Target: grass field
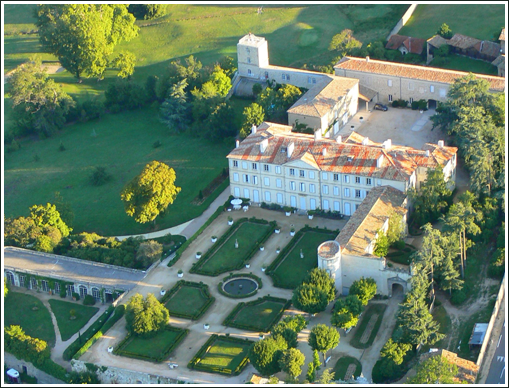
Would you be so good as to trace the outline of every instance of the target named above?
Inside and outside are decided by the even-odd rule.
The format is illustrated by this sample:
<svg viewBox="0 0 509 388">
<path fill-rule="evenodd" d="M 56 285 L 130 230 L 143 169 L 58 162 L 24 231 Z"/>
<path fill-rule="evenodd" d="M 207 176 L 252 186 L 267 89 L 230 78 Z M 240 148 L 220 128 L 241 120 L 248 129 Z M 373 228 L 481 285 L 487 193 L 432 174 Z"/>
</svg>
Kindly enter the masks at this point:
<svg viewBox="0 0 509 388">
<path fill-rule="evenodd" d="M 279 282 L 278 287 L 284 288 L 293 289 L 299 286 L 307 275 L 309 271 L 317 266 L 316 252 L 319 245 L 325 241 L 334 239 L 338 233 L 319 233 L 310 231 L 305 233 L 275 270 L 274 275 L 278 277 Z M 301 248 L 305 258 L 300 257 Z"/>
<path fill-rule="evenodd" d="M 197 369 L 204 369 L 211 372 L 230 374 L 238 368 L 241 364 L 245 364 L 247 360 L 247 354 L 250 344 L 251 343 L 241 343 L 232 341 L 227 338 L 219 337 L 214 340 L 210 345 L 207 351 L 199 359 L 193 366 Z"/>
<path fill-rule="evenodd" d="M 496 67 L 490 63 L 479 60 L 476 60 L 471 58 L 453 54 L 448 56 L 449 61 L 447 64 L 443 64 L 439 66 L 440 68 L 470 72 L 493 75 L 497 75 L 498 71 Z M 433 60 L 429 66 L 434 66 Z"/>
<path fill-rule="evenodd" d="M 170 316 L 177 314 L 186 317 L 190 319 L 198 314 L 205 304 L 209 303 L 210 297 L 205 296 L 201 288 L 187 285 L 182 285 L 175 294 L 172 295 L 165 304 L 165 307 L 169 310 Z"/>
<path fill-rule="evenodd" d="M 52 310 L 52 311 L 56 318 L 62 341 L 66 341 L 76 333 L 94 316 L 99 309 L 97 307 L 85 306 L 81 304 L 68 302 L 55 299 L 48 300 Z M 72 320 L 70 318 L 70 309 L 74 309 L 76 313 L 76 319 Z"/>
<path fill-rule="evenodd" d="M 247 222 L 243 222 L 238 228 L 209 258 L 197 271 L 197 273 L 204 274 L 212 274 L 219 270 L 221 273 L 228 272 L 236 268 L 243 259 L 245 254 L 250 251 L 265 234 L 272 225 Z M 235 241 L 237 241 L 239 248 L 235 248 Z"/>
<path fill-rule="evenodd" d="M 363 312 L 361 320 L 357 327 L 353 336 L 350 341 L 350 345 L 356 348 L 361 349 L 365 349 L 369 348 L 372 344 L 377 334 L 379 328 L 383 319 L 384 313 L 388 305 L 376 303 L 368 305 L 367 309 Z M 360 340 L 371 318 L 374 314 L 378 314 L 378 317 L 375 323 L 367 342 L 361 344 Z"/>
<path fill-rule="evenodd" d="M 355 358 L 348 356 L 343 356 L 337 361 L 334 367 L 333 372 L 335 371 L 334 380 L 338 380 L 340 379 L 344 381 L 349 380 L 352 376 L 345 376 L 345 375 L 350 364 L 355 364 L 356 368 L 353 374 L 355 379 L 361 374 L 362 370 L 362 366 L 360 362 Z"/>
<path fill-rule="evenodd" d="M 241 305 L 240 304 L 234 309 L 238 311 L 231 320 L 223 322 L 223 325 L 233 327 L 244 328 L 248 330 L 257 331 L 266 333 L 270 331 L 273 325 L 282 314 L 286 305 L 286 301 L 262 300 L 258 300 Z"/>
<path fill-rule="evenodd" d="M 50 314 L 48 310 L 39 299 L 34 296 L 15 292 L 10 290 L 7 296 L 4 300 L 4 327 L 12 325 L 20 325 L 26 334 L 32 337 L 41 339 L 47 342 L 49 347 L 55 346 L 55 333 Z M 31 310 L 35 305 L 38 310 Z"/>
<path fill-rule="evenodd" d="M 174 203 L 170 205 L 164 218 L 157 217 L 157 227 L 161 229 L 179 224 L 200 215 L 208 206 L 210 201 L 206 201 L 200 206 L 191 205 L 192 200 L 227 166 L 226 155 L 232 147 L 224 144 L 211 145 L 208 141 L 184 135 L 170 136 L 164 125 L 159 122 L 155 111 L 149 108 L 117 115 L 107 115 L 98 122 L 78 124 L 48 139 L 37 141 L 26 139 L 21 142 L 21 150 L 5 155 L 4 174 L 5 213 L 7 217 L 27 216 L 31 205 L 53 202 L 54 192 L 59 191 L 65 200 L 69 202 L 75 214 L 74 232 L 88 231 L 107 236 L 131 234 L 147 232 L 152 225 L 138 224 L 125 213 L 120 193 L 125 184 L 142 170 L 146 163 L 156 160 L 166 163 L 176 171 L 176 185 L 183 188 Z M 88 180 L 95 166 L 103 166 L 114 176 L 114 180 L 102 186 L 92 186 Z M 152 145 L 157 140 L 161 140 L 162 146 L 154 149 Z M 58 150 L 61 141 L 67 149 L 63 152 Z M 41 160 L 35 162 L 33 157 L 37 154 Z M 198 156 L 207 155 L 206 162 Z M 97 136 L 92 136 L 94 129 Z"/>
<path fill-rule="evenodd" d="M 163 330 L 152 337 L 144 337 L 130 336 L 126 341 L 122 343 L 116 351 L 120 355 L 135 358 L 156 360 L 160 360 L 164 359 L 169 350 L 175 348 L 182 341 L 184 337 L 180 337 L 183 330 L 171 327 L 171 330 Z"/>
<path fill-rule="evenodd" d="M 399 34 L 420 38 L 427 39 L 433 36 L 441 25 L 445 23 L 450 27 L 453 33 L 458 33 L 479 39 L 490 40 L 497 39 L 503 26 L 505 25 L 505 11 L 504 4 L 458 4 L 434 4 L 418 5 L 412 16 L 404 27 L 399 32 Z"/>
</svg>

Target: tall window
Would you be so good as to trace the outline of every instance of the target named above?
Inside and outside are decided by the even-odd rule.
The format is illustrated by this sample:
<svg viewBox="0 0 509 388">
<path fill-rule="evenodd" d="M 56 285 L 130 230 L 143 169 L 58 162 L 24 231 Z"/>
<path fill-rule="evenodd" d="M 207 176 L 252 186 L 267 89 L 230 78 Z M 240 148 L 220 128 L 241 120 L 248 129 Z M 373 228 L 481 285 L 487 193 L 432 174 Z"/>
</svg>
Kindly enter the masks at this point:
<svg viewBox="0 0 509 388">
<path fill-rule="evenodd" d="M 387 85 L 390 87 L 392 87 L 392 80 L 390 79 L 388 80 L 387 81 Z"/>
<path fill-rule="evenodd" d="M 59 294 L 60 292 L 60 284 L 59 282 L 55 282 L 54 285 L 54 290 L 56 294 Z"/>
<path fill-rule="evenodd" d="M 253 177 L 253 184 L 256 185 L 258 184 L 258 178 L 255 174 Z"/>
<path fill-rule="evenodd" d="M 26 277 L 25 275 L 19 275 L 20 285 L 20 287 L 25 287 L 25 283 Z"/>
<path fill-rule="evenodd" d="M 278 178 L 276 180 L 276 186 L 279 188 L 283 187 L 282 186 L 282 180 Z"/>
<path fill-rule="evenodd" d="M 237 167 L 238 169 L 238 161 L 234 160 L 233 163 L 233 167 Z"/>
<path fill-rule="evenodd" d="M 355 192 L 355 197 L 357 198 L 361 198 L 361 190 L 356 189 Z"/>
<path fill-rule="evenodd" d="M 329 193 L 329 189 L 328 185 L 323 185 L 322 188 L 323 194 L 327 195 Z"/>
<path fill-rule="evenodd" d="M 344 175 L 344 181 L 345 183 L 349 183 L 349 176 L 348 175 Z"/>
<path fill-rule="evenodd" d="M 257 170 L 257 163 L 252 163 L 252 168 L 253 170 Z"/>
<path fill-rule="evenodd" d="M 299 170 L 299 176 L 301 177 L 305 177 L 305 171 L 303 170 Z"/>
<path fill-rule="evenodd" d="M 372 185 L 372 178 L 366 178 L 366 185 Z"/>
<path fill-rule="evenodd" d="M 434 93 L 434 85 L 430 85 L 430 93 Z"/>
<path fill-rule="evenodd" d="M 322 179 L 324 180 L 328 180 L 328 173 L 326 172 L 322 172 Z"/>
<path fill-rule="evenodd" d="M 243 169 L 247 169 L 247 162 L 243 161 L 242 163 L 242 167 Z"/>
<path fill-rule="evenodd" d="M 291 168 L 289 169 L 289 173 L 291 176 L 295 176 L 295 169 Z"/>
<path fill-rule="evenodd" d="M 269 172 L 270 172 L 270 166 L 266 164 L 264 166 L 264 171 Z"/>
<path fill-rule="evenodd" d="M 360 184 L 361 182 L 361 178 L 357 176 L 355 178 L 355 182 L 356 184 Z"/>
<path fill-rule="evenodd" d="M 339 187 L 335 186 L 333 188 L 333 194 L 337 196 L 339 195 Z"/>
<path fill-rule="evenodd" d="M 350 189 L 348 188 L 344 188 L 344 196 L 346 197 L 350 197 Z"/>
<path fill-rule="evenodd" d="M 294 191 L 296 190 L 296 183 L 293 181 L 291 181 L 290 184 L 290 189 Z"/>
<path fill-rule="evenodd" d="M 270 186 L 270 179 L 267 177 L 265 177 L 264 180 L 264 185 L 266 186 Z"/>
<path fill-rule="evenodd" d="M 309 174 L 309 179 L 315 179 L 315 176 L 314 171 L 310 171 Z"/>
<path fill-rule="evenodd" d="M 339 181 L 339 174 L 335 173 L 334 175 L 333 173 L 333 180 L 335 181 Z"/>
<path fill-rule="evenodd" d="M 315 186 L 314 184 L 310 184 L 309 189 L 311 193 L 315 193 L 316 191 Z"/>
<path fill-rule="evenodd" d="M 239 175 L 238 173 L 234 173 L 233 176 L 233 180 L 237 182 L 238 180 L 239 182 Z"/>
<path fill-rule="evenodd" d="M 283 195 L 281 193 L 277 193 L 277 202 L 281 204 L 283 203 Z"/>
<path fill-rule="evenodd" d="M 249 183 L 249 176 L 247 174 L 243 174 L 243 180 L 245 183 Z"/>
<path fill-rule="evenodd" d="M 265 200 L 266 202 L 270 202 L 271 200 L 271 195 L 269 191 L 265 191 Z"/>
<path fill-rule="evenodd" d="M 305 192 L 305 183 L 300 183 L 299 186 L 299 188 L 301 192 Z"/>
<path fill-rule="evenodd" d="M 281 174 L 281 168 L 280 166 L 276 166 L 275 168 L 275 172 L 278 174 Z"/>
<path fill-rule="evenodd" d="M 389 94 L 388 97 L 389 102 L 392 102 L 393 101 L 393 97 L 392 94 Z"/>
</svg>

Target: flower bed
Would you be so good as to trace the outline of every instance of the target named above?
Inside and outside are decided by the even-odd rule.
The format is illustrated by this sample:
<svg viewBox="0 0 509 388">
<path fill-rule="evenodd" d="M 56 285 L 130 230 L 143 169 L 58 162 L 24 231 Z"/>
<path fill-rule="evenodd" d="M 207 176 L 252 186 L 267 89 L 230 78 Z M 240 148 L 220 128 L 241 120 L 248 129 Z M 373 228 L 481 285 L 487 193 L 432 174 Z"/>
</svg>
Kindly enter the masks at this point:
<svg viewBox="0 0 509 388">
<path fill-rule="evenodd" d="M 202 283 L 197 283 L 183 280 L 179 280 L 170 291 L 165 294 L 161 301 L 169 311 L 170 316 L 185 318 L 193 320 L 199 319 L 208 309 L 214 302 L 215 298 L 211 296 L 207 285 Z M 170 302 L 172 298 L 177 298 L 178 300 L 179 309 L 172 308 Z M 199 291 L 197 300 L 196 293 L 192 293 L 193 289 L 197 289 Z M 187 287 L 192 292 L 185 292 Z M 180 292 L 183 295 L 176 295 Z"/>
</svg>

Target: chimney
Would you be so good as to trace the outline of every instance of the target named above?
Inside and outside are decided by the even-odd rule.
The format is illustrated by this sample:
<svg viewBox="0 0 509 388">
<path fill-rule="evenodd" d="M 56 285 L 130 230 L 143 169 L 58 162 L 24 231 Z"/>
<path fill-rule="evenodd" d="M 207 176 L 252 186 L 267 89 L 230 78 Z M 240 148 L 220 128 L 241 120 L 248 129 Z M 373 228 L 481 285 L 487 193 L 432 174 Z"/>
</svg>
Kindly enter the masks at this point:
<svg viewBox="0 0 509 388">
<path fill-rule="evenodd" d="M 326 156 L 327 152 L 326 148 L 324 147 L 322 150 L 322 156 Z"/>
<path fill-rule="evenodd" d="M 367 145 L 369 140 L 368 136 L 367 138 L 366 136 L 362 141 L 362 145 Z"/>
<path fill-rule="evenodd" d="M 264 139 L 260 144 L 260 152 L 263 153 L 264 153 L 268 146 L 268 139 Z"/>
<path fill-rule="evenodd" d="M 383 163 L 384 157 L 383 152 L 377 159 L 376 166 L 377 168 L 381 168 Z"/>
<path fill-rule="evenodd" d="M 287 157 L 290 158 L 291 158 L 292 154 L 294 150 L 294 144 L 293 142 L 289 144 L 287 148 Z"/>
<path fill-rule="evenodd" d="M 314 132 L 314 140 L 316 141 L 321 139 L 322 137 L 321 133 L 321 129 L 319 129 Z"/>
<path fill-rule="evenodd" d="M 430 156 L 430 151 L 428 150 L 425 151 L 425 156 L 428 157 Z"/>
<path fill-rule="evenodd" d="M 443 148 L 444 146 L 444 140 L 439 140 L 438 142 L 438 146 L 439 148 Z"/>
<path fill-rule="evenodd" d="M 385 149 L 390 149 L 392 147 L 392 143 L 391 139 L 388 139 L 382 143 L 382 148 Z"/>
<path fill-rule="evenodd" d="M 254 123 L 251 128 L 251 133 L 254 134 L 256 133 L 257 129 L 256 125 Z"/>
<path fill-rule="evenodd" d="M 342 143 L 342 137 L 340 134 L 336 139 L 337 143 Z"/>
<path fill-rule="evenodd" d="M 370 59 L 369 56 L 366 56 L 366 62 L 369 62 Z"/>
<path fill-rule="evenodd" d="M 240 144 L 240 141 L 238 140 L 236 140 L 235 143 L 235 145 L 236 143 L 235 148 L 238 148 Z"/>
</svg>

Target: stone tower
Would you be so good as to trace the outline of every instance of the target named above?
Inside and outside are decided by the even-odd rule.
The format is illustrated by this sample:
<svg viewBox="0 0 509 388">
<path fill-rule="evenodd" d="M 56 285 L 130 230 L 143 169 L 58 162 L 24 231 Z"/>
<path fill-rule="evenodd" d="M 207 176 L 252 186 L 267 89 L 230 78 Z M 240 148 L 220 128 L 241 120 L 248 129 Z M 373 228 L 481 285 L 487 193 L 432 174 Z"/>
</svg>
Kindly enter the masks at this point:
<svg viewBox="0 0 509 388">
<path fill-rule="evenodd" d="M 268 56 L 268 44 L 265 38 L 256 36 L 250 33 L 240 39 L 237 45 L 238 71 L 240 76 L 261 79 L 265 78 L 265 71 L 261 69 L 268 67 L 269 63 Z"/>
<path fill-rule="evenodd" d="M 338 242 L 333 240 L 334 241 L 327 241 L 321 244 L 318 248 L 318 268 L 325 269 L 334 280 L 335 278 L 335 283 L 336 289 L 341 292 L 342 288 L 342 281 L 341 258 L 341 251 L 340 246 Z"/>
</svg>

